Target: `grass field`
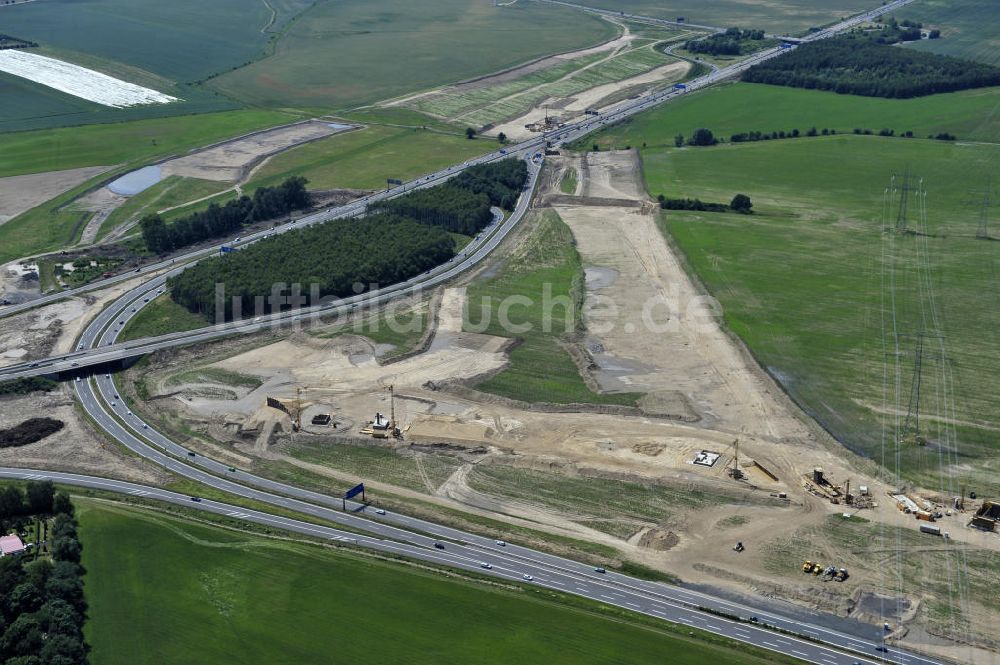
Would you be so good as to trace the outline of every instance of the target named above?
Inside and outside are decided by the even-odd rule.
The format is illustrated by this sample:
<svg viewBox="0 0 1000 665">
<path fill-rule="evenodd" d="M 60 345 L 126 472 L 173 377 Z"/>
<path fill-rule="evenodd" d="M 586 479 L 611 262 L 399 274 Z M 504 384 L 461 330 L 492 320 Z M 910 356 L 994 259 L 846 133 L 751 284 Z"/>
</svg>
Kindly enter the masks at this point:
<svg viewBox="0 0 1000 665">
<path fill-rule="evenodd" d="M 85 633 L 94 663 L 133 665 L 194 662 L 203 664 L 240 662 L 247 664 L 352 662 L 425 664 L 522 662 L 582 665 L 615 662 L 627 651 L 630 664 L 662 663 L 664 652 L 678 665 L 710 662 L 737 665 L 771 662 L 768 657 L 751 655 L 741 647 L 616 611 L 601 612 L 584 601 L 564 601 L 539 590 L 500 589 L 321 547 L 233 532 L 146 510 L 118 508 L 90 500 L 77 500 L 89 612 Z"/>
<path fill-rule="evenodd" d="M 955 412 L 949 414 L 942 400 L 944 362 L 924 358 L 922 416 L 930 446 L 900 446 L 899 469 L 904 475 L 950 493 L 959 478 L 998 491 L 994 471 L 1000 462 L 995 430 L 1000 427 L 992 395 L 1000 393 L 1000 311 L 994 289 L 1000 244 L 975 239 L 979 208 L 964 205 L 974 188 L 983 186 L 987 177 L 1000 175 L 1000 146 L 857 136 L 850 135 L 678 150 L 651 148 L 641 151 L 647 185 L 650 193 L 726 201 L 737 191 L 751 195 L 757 212 L 752 217 L 701 213 L 667 213 L 666 229 L 710 291 L 722 302 L 728 326 L 744 339 L 757 358 L 809 412 L 847 444 L 896 469 L 894 438 L 882 434 L 883 376 L 894 344 L 881 317 L 882 275 L 896 279 L 897 332 L 907 334 L 942 329 L 948 366 L 954 375 Z M 881 233 L 882 196 L 893 172 L 902 173 L 907 167 L 923 180 L 927 195 L 929 237 Z M 904 416 L 913 372 L 914 339 L 901 340 L 900 389 L 889 391 L 901 397 Z M 957 425 L 959 457 L 949 461 L 942 450 L 945 419 Z M 926 319 L 929 287 L 942 316 L 939 326 Z M 927 353 L 939 353 L 936 340 Z"/>
<path fill-rule="evenodd" d="M 353 474 L 367 481 L 376 481 L 429 493 L 437 489 L 463 463 L 457 458 L 442 454 L 422 455 L 418 457 L 401 455 L 389 447 L 377 446 L 358 446 L 326 442 L 311 443 L 307 441 L 295 444 L 288 449 L 287 453 L 295 458 Z M 343 492 L 350 488 L 350 483 L 324 479 L 325 491 Z M 425 474 L 432 487 L 429 488 L 423 479 Z"/>
<path fill-rule="evenodd" d="M 997 4 L 991 0 L 922 0 L 903 9 L 898 15 L 900 19 L 906 18 L 923 23 L 926 29 L 937 28 L 942 32 L 941 38 L 936 40 L 925 40 L 907 45 L 912 48 L 979 61 L 1000 66 L 1000 35 L 996 29 L 997 15 Z"/>
<path fill-rule="evenodd" d="M 576 521 L 625 540 L 639 530 L 642 524 L 670 525 L 677 519 L 677 511 L 723 504 L 728 499 L 716 492 L 706 492 L 684 484 L 670 486 L 617 480 L 571 477 L 557 473 L 516 468 L 499 464 L 477 464 L 468 476 L 469 487 L 481 492 L 510 499 L 538 503 L 564 514 L 581 516 Z"/>
<path fill-rule="evenodd" d="M 576 169 L 571 167 L 567 169 L 560 183 L 560 189 L 563 193 L 573 195 L 576 190 L 578 178 Z"/>
<path fill-rule="evenodd" d="M 496 149 L 497 142 L 489 139 L 467 139 L 462 135 L 446 134 L 425 130 L 373 125 L 360 130 L 345 133 L 316 141 L 275 156 L 260 169 L 245 189 L 252 190 L 260 186 L 275 185 L 291 175 L 301 175 L 309 179 L 309 189 L 378 189 L 386 187 L 386 178 L 408 179 L 434 171 Z"/>
<path fill-rule="evenodd" d="M 208 4 L 194 0 L 177 0 L 166 4 L 155 0 L 49 0 L 4 8 L 4 31 L 46 46 L 72 50 L 139 68 L 177 82 L 190 83 L 243 64 L 262 54 L 273 33 L 297 13 L 309 6 L 308 0 L 283 0 L 271 3 L 248 3 L 241 0 L 215 0 Z M 269 6 L 276 10 L 276 21 L 266 30 L 272 17 Z"/>
<path fill-rule="evenodd" d="M 719 27 L 739 26 L 745 28 L 756 28 L 782 34 L 794 34 L 815 26 L 825 25 L 846 16 L 871 8 L 876 5 L 867 0 L 778 0 L 764 3 L 748 2 L 741 0 L 715 0 L 708 2 L 697 0 L 678 0 L 667 5 L 657 0 L 590 0 L 580 4 L 647 16 L 674 19 L 684 17 L 686 22 Z"/>
<path fill-rule="evenodd" d="M 0 134 L 0 177 L 92 166 L 117 164 L 152 159 L 182 152 L 230 137 L 297 120 L 301 116 L 287 112 L 246 110 L 149 120 L 93 125 L 80 128 L 68 128 Z"/>
<path fill-rule="evenodd" d="M 634 405 L 640 395 L 634 393 L 598 394 L 588 389 L 569 353 L 560 346 L 560 340 L 572 335 L 577 331 L 568 329 L 563 307 L 556 305 L 546 331 L 546 310 L 542 295 L 548 287 L 553 298 L 568 298 L 578 312 L 583 286 L 583 270 L 570 230 L 554 212 L 546 211 L 532 234 L 505 264 L 497 276 L 478 281 L 468 287 L 466 329 L 506 337 L 516 337 L 522 341 L 510 354 L 510 366 L 476 386 L 480 390 L 530 402 L 615 404 Z M 501 303 L 512 296 L 527 297 L 532 303 L 513 307 L 508 310 L 510 322 L 518 326 L 529 325 L 530 331 L 513 333 L 500 322 Z"/>
<path fill-rule="evenodd" d="M 543 55 L 588 46 L 614 36 L 612 24 L 579 11 L 536 3 L 518 3 L 505 8 L 459 0 L 424 1 L 415 12 L 412 0 L 347 0 L 318 3 L 296 20 L 278 42 L 274 55 L 212 80 L 211 85 L 233 97 L 255 105 L 279 107 L 290 106 L 341 109 L 370 103 L 504 69 Z"/>
<path fill-rule="evenodd" d="M 205 327 L 206 323 L 203 318 L 190 312 L 170 299 L 168 294 L 164 294 L 152 300 L 126 324 L 118 340 L 124 341 Z"/>
<path fill-rule="evenodd" d="M 309 0 L 247 3 L 243 0 L 217 0 L 208 5 L 191 0 L 165 4 L 152 0 L 49 0 L 5 7 L 4 29 L 42 44 L 39 52 L 167 93 L 182 100 L 174 103 L 119 110 L 90 103 L 26 81 L 12 86 L 4 76 L 0 81 L 0 131 L 8 131 L 151 118 L 238 108 L 238 104 L 210 89 L 191 84 L 261 57 L 272 44 L 272 39 L 292 17 L 310 5 Z"/>
<path fill-rule="evenodd" d="M 603 148 L 626 146 L 673 147 L 676 134 L 688 136 L 699 127 L 710 128 L 718 137 L 727 138 L 734 133 L 758 130 L 767 131 L 799 129 L 803 134 L 811 127 L 836 129 L 840 133 L 850 133 L 855 128 L 869 128 L 876 132 L 888 127 L 898 133 L 911 130 L 918 138 L 946 131 L 964 140 L 1000 142 L 1000 88 L 989 88 L 904 100 L 883 99 L 843 95 L 830 92 L 789 88 L 759 84 L 737 83 L 710 89 L 639 115 L 598 135 L 585 137 L 578 142 L 578 148 L 597 143 Z"/>
</svg>

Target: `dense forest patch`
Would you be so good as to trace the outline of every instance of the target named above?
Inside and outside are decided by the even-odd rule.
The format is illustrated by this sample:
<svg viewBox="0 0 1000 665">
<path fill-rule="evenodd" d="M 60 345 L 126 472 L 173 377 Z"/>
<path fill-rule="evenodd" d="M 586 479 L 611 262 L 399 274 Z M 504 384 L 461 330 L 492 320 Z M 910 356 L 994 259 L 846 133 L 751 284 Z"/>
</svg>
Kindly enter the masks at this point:
<svg viewBox="0 0 1000 665">
<path fill-rule="evenodd" d="M 849 35 L 801 45 L 790 53 L 752 67 L 743 74 L 743 81 L 812 89 L 830 90 L 838 93 L 890 98 L 909 98 L 981 87 L 1000 85 L 1000 68 L 950 57 L 889 46 L 862 35 Z"/>
</svg>

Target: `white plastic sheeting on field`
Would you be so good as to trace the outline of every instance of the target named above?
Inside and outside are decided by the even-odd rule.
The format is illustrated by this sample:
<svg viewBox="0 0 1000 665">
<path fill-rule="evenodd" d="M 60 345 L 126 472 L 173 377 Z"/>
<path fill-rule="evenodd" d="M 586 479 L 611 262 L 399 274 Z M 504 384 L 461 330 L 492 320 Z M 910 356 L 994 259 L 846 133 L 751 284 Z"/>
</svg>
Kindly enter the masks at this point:
<svg viewBox="0 0 1000 665">
<path fill-rule="evenodd" d="M 120 108 L 148 104 L 162 104 L 177 101 L 177 98 L 82 67 L 53 58 L 15 49 L 0 50 L 0 71 L 24 78 L 77 97 L 110 107 Z"/>
</svg>

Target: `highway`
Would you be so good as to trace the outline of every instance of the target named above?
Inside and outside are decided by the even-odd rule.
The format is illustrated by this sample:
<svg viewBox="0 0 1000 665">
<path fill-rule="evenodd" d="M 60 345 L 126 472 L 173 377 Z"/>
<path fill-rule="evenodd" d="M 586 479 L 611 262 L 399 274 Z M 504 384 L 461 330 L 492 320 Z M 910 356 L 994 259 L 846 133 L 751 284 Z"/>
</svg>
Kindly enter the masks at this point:
<svg viewBox="0 0 1000 665">
<path fill-rule="evenodd" d="M 872 628 L 859 623 L 856 635 L 673 586 L 635 579 L 612 572 L 599 573 L 587 565 L 515 545 L 500 545 L 490 539 L 398 514 L 375 515 L 354 503 L 347 512 L 339 510 L 340 499 L 248 474 L 187 450 L 135 416 L 117 395 L 111 375 L 99 374 L 73 382 L 82 407 L 100 428 L 126 448 L 173 473 L 223 492 L 321 518 L 371 535 L 360 535 L 204 499 L 196 503 L 189 497 L 164 490 L 110 480 L 54 472 L 2 469 L 0 477 L 44 477 L 62 483 L 128 493 L 326 538 L 462 568 L 509 579 L 533 578 L 530 582 L 720 634 L 817 663 L 889 662 L 934 665 L 935 661 L 889 647 L 887 654 L 874 651 L 882 645 Z M 167 270 L 108 305 L 83 332 L 78 351 L 31 365 L 27 363 L 0 369 L 0 379 L 70 371 L 168 347 L 254 331 L 323 314 L 344 313 L 444 283 L 479 263 L 515 228 L 528 207 L 541 160 L 531 158 L 549 140 L 557 145 L 577 139 L 605 124 L 616 122 L 647 108 L 736 75 L 748 67 L 788 50 L 778 48 L 760 52 L 747 60 L 689 82 L 687 91 L 669 90 L 621 103 L 602 114 L 509 148 L 502 154 L 498 151 L 339 208 L 323 211 L 275 229 L 252 234 L 240 240 L 241 246 L 299 226 L 362 214 L 367 203 L 447 179 L 471 164 L 501 159 L 514 154 L 528 157 L 530 182 L 512 214 L 496 224 L 452 262 L 403 284 L 310 308 L 199 330 L 121 344 L 115 341 L 126 321 L 163 288 L 167 278 L 184 268 L 161 264 Z M 820 644 L 698 611 L 699 606 L 744 617 L 756 616 L 762 622 L 817 640 Z M 900 0 L 843 23 L 848 26 L 893 9 L 911 0 Z M 179 264 L 219 252 L 216 246 L 174 259 Z M 869 656 L 867 660 L 840 652 L 840 648 Z M 435 538 L 446 542 L 444 551 L 434 548 Z"/>
<path fill-rule="evenodd" d="M 600 573 L 592 567 L 513 545 L 386 513 L 364 520 L 354 511 L 364 507 L 349 504 L 349 512 L 318 508 L 307 513 L 323 519 L 353 517 L 350 527 L 357 528 L 358 521 L 364 521 L 368 535 L 307 522 L 208 499 L 201 499 L 151 486 L 90 476 L 40 470 L 0 468 L 0 478 L 20 480 L 50 480 L 56 483 L 123 494 L 146 500 L 157 501 L 224 516 L 236 520 L 277 528 L 302 535 L 458 569 L 589 598 L 594 601 L 722 635 L 739 642 L 792 655 L 808 662 L 830 665 L 885 662 L 930 665 L 937 662 L 891 649 L 883 660 L 872 656 L 872 645 L 860 639 L 846 639 L 842 648 L 868 654 L 848 653 L 813 640 L 826 640 L 829 630 L 796 621 L 790 624 L 778 615 L 756 612 L 749 608 L 660 583 L 638 580 L 611 572 Z M 426 531 L 427 536 L 391 526 L 394 518 Z M 765 623 L 816 637 L 804 639 L 765 628 Z M 706 607 L 741 618 L 736 620 L 700 609 Z"/>
</svg>

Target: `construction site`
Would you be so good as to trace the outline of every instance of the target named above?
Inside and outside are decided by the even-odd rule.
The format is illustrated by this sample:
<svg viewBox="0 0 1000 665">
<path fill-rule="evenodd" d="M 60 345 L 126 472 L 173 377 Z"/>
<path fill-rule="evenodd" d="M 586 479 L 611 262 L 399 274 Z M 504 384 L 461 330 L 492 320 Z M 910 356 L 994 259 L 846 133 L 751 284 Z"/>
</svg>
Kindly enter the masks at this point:
<svg viewBox="0 0 1000 665">
<path fill-rule="evenodd" d="M 680 315 L 677 327 L 655 338 L 637 334 L 642 301 L 655 297 L 692 298 L 700 294 L 655 226 L 655 210 L 642 190 L 635 153 L 626 151 L 551 158 L 537 200 L 541 209 L 554 210 L 573 233 L 587 276 L 584 300 L 607 298 L 618 302 L 615 325 L 583 332 L 572 351 L 588 384 L 599 391 L 640 391 L 638 406 L 526 403 L 477 390 L 479 381 L 506 369 L 513 341 L 466 329 L 467 287 L 452 284 L 428 300 L 407 302 L 395 310 L 427 312 L 427 324 L 415 347 L 404 352 L 344 328 L 344 323 L 286 335 L 273 332 L 156 355 L 140 371 L 131 370 L 122 385 L 148 417 L 168 431 L 185 432 L 190 447 L 241 468 L 296 481 L 336 495 L 362 481 L 380 506 L 418 498 L 428 514 L 480 516 L 533 532 L 540 543 L 544 533 L 612 547 L 619 557 L 676 575 L 687 583 L 747 594 L 787 598 L 808 607 L 866 619 L 874 598 L 888 598 L 901 609 L 892 634 L 938 647 L 920 607 L 935 600 L 914 580 L 900 588 L 885 586 L 882 546 L 899 538 L 932 568 L 943 547 L 963 547 L 980 562 L 968 584 L 985 582 L 1000 546 L 995 530 L 1000 504 L 969 496 L 951 496 L 887 483 L 869 462 L 850 455 L 800 412 L 715 319 Z M 965 619 L 981 638 L 989 634 L 989 600 L 983 596 L 968 608 Z M 503 251 L 506 257 L 528 250 L 540 209 Z M 581 175 L 574 195 L 559 194 L 559 181 L 569 167 Z"/>
</svg>

